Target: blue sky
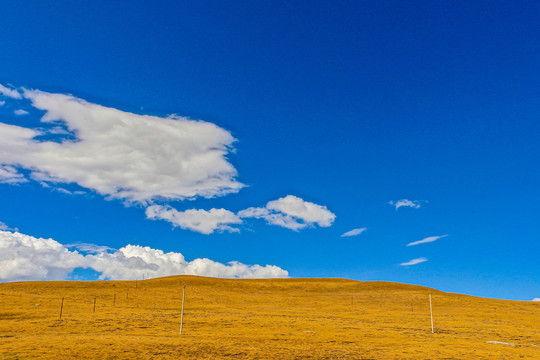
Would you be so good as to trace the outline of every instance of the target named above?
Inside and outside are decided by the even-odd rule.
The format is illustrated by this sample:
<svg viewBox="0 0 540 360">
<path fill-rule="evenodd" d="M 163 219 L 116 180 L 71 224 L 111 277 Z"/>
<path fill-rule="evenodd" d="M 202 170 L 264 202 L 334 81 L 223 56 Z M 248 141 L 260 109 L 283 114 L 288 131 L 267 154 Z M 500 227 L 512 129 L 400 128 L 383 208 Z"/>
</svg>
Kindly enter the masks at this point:
<svg viewBox="0 0 540 360">
<path fill-rule="evenodd" d="M 197 1 L 171 2 L 68 2 L 53 6 L 36 1 L 29 3 L 5 2 L 0 3 L 0 105 L 0 217 L 4 255 L 0 257 L 1 280 L 71 278 L 128 278 L 179 272 L 221 276 L 275 276 L 328 277 L 406 282 L 474 295 L 525 300 L 540 297 L 539 253 L 540 177 L 538 135 L 540 60 L 538 20 L 540 9 L 538 2 L 342 2 L 297 1 L 247 2 Z M 46 247 L 50 257 L 65 265 L 44 262 L 38 243 Z M 159 253 L 147 254 L 152 249 L 183 254 L 185 261 Z M 142 268 L 129 269 L 128 258 L 142 259 Z M 41 133 L 16 137 L 25 127 Z M 367 228 L 356 236 L 340 236 L 350 230 Z M 413 206 L 395 207 L 397 201 L 405 199 Z M 48 112 L 54 122 L 40 120 Z M 77 270 L 77 263 L 91 270 Z M 407 245 L 428 238 L 423 244 Z"/>
</svg>

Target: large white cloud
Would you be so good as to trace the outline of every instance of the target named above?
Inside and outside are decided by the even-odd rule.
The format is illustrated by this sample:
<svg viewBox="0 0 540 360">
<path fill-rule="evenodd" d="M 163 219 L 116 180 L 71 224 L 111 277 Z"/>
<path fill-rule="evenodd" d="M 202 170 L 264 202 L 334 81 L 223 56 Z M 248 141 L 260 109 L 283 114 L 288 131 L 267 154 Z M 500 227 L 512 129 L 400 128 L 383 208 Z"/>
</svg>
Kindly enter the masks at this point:
<svg viewBox="0 0 540 360">
<path fill-rule="evenodd" d="M 159 219 L 168 221 L 174 225 L 183 229 L 187 229 L 205 234 L 210 234 L 216 231 L 221 232 L 225 231 L 230 232 L 238 232 L 239 230 L 228 225 L 231 224 L 241 224 L 242 220 L 234 213 L 225 209 L 212 209 L 208 211 L 192 209 L 184 211 L 179 211 L 167 206 L 153 205 L 146 209 L 146 217 L 153 220 Z"/>
<path fill-rule="evenodd" d="M 322 206 L 311 202 L 306 201 L 298 197 L 292 195 L 288 195 L 280 199 L 268 202 L 265 207 L 252 207 L 241 211 L 237 214 L 242 218 L 255 218 L 264 219 L 269 224 L 280 226 L 296 231 L 316 224 L 322 227 L 328 227 L 332 225 L 336 217 L 336 215 L 329 211 L 326 206 Z"/>
<path fill-rule="evenodd" d="M 36 90 L 22 90 L 22 97 L 37 109 L 46 111 L 41 121 L 50 124 L 50 134 L 57 134 L 58 125 L 64 125 L 75 138 L 64 137 L 59 140 L 36 140 L 37 136 L 49 134 L 46 130 L 28 128 L 0 123 L 0 165 L 28 169 L 33 180 L 50 182 L 75 183 L 109 197 L 135 202 L 147 202 L 157 199 L 180 199 L 219 196 L 239 191 L 244 185 L 236 180 L 237 172 L 227 158 L 235 140 L 231 133 L 209 122 L 192 120 L 182 117 L 161 117 L 135 114 L 87 102 L 74 96 L 49 93 Z M 12 88 L 0 87 L 0 93 L 14 99 L 20 98 L 21 94 Z"/>
<path fill-rule="evenodd" d="M 192 275 L 234 278 L 261 278 L 288 277 L 288 272 L 274 265 L 248 265 L 233 261 L 225 264 L 202 258 L 187 262 L 181 253 L 173 252 L 166 253 L 161 250 L 135 245 L 128 245 L 111 253 L 104 248 L 83 244 L 86 248 L 90 246 L 92 250 L 90 254 L 84 255 L 75 250 L 74 251 L 52 239 L 37 238 L 16 232 L 0 231 L 0 281 L 31 280 L 59 280 L 66 279 L 75 268 L 89 268 L 101 273 L 100 278 L 105 279 L 130 280 L 139 279 L 148 273 L 152 277 L 175 275 Z"/>
</svg>

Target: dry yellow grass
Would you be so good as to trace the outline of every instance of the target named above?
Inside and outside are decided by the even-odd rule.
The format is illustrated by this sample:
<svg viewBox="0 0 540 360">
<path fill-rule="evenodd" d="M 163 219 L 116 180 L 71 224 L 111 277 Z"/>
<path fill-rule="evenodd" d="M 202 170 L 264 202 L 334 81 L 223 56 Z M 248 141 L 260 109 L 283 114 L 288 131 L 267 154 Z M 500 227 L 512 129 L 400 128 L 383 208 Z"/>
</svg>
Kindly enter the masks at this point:
<svg viewBox="0 0 540 360">
<path fill-rule="evenodd" d="M 428 289 L 424 287 L 384 282 L 364 282 L 336 279 L 230 280 L 185 276 L 180 276 L 134 282 L 111 281 L 95 282 L 32 282 L 0 284 L 0 359 L 7 359 L 272 359 L 540 359 L 540 303 L 497 300 L 448 293 L 432 290 L 436 334 L 432 334 L 429 313 Z M 183 335 L 179 336 L 181 292 L 183 282 L 187 284 Z M 63 317 L 58 320 L 62 296 L 64 300 Z M 487 343 L 488 341 L 499 341 L 515 345 Z M 96 297 L 96 312 L 92 311 Z M 112 304 L 116 293 L 116 305 Z"/>
</svg>

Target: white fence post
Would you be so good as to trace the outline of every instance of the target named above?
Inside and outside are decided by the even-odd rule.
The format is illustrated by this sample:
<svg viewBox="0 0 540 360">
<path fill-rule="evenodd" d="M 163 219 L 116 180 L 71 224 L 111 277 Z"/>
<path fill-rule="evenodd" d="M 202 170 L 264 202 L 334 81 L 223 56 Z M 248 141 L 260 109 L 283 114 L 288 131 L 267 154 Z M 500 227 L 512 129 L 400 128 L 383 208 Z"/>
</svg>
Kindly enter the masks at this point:
<svg viewBox="0 0 540 360">
<path fill-rule="evenodd" d="M 183 325 L 183 320 L 184 308 L 185 292 L 186 284 L 184 284 L 183 287 L 182 305 L 181 314 L 180 334 L 181 335 L 182 335 Z"/>
</svg>

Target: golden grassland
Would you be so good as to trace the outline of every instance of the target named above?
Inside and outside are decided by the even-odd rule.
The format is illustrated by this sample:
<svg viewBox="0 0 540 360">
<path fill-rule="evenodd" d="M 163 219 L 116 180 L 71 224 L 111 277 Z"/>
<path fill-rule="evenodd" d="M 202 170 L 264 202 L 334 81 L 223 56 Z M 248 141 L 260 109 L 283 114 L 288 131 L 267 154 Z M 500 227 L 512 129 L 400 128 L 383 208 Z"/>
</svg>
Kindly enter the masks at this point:
<svg viewBox="0 0 540 360">
<path fill-rule="evenodd" d="M 254 280 L 220 279 L 189 276 L 177 276 L 141 281 L 53 282 L 25 282 L 0 284 L 0 359 L 326 359 L 540 359 L 540 303 L 487 299 L 432 290 L 435 333 L 431 333 L 428 288 L 418 286 L 384 282 L 362 282 L 340 279 L 278 279 Z M 182 286 L 185 282 L 186 288 L 183 334 L 179 335 Z M 59 318 L 62 296 L 64 300 L 62 319 Z M 487 341 L 498 341 L 512 344 L 496 344 Z"/>
</svg>

